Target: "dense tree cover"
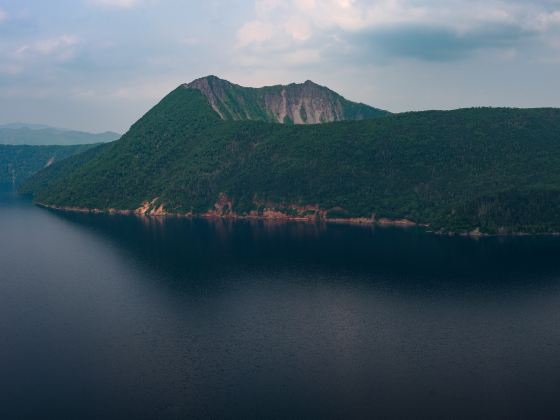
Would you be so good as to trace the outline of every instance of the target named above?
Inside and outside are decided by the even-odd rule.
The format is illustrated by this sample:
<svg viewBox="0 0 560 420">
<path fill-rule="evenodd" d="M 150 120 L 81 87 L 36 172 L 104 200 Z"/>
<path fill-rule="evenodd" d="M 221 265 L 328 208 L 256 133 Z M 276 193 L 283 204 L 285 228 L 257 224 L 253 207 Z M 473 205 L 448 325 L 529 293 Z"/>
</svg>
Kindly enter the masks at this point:
<svg viewBox="0 0 560 420">
<path fill-rule="evenodd" d="M 68 146 L 12 146 L 0 145 L 0 184 L 11 184 L 18 185 L 26 179 L 46 166 L 53 163 L 73 155 L 89 149 L 94 145 Z"/>
<path fill-rule="evenodd" d="M 250 121 L 222 121 L 212 109 L 199 91 L 179 87 L 143 117 L 120 140 L 58 163 L 42 171 L 23 186 L 22 192 L 33 194 L 36 201 L 63 206 L 133 209 L 156 198 L 171 212 L 203 212 L 212 207 L 222 192 L 231 198 L 235 212 L 245 213 L 267 203 L 285 207 L 289 204 L 317 204 L 337 217 L 372 217 L 405 218 L 440 230 L 498 232 L 548 232 L 560 230 L 560 109 L 493 109 L 485 108 L 407 113 L 369 120 L 299 126 Z"/>
</svg>

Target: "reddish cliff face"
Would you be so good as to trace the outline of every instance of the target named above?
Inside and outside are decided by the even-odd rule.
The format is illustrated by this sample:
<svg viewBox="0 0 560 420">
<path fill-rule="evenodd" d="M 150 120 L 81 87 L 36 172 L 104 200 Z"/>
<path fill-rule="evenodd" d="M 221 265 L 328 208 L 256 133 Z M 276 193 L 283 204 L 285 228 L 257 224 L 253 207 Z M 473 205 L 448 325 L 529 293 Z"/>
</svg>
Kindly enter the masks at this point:
<svg viewBox="0 0 560 420">
<path fill-rule="evenodd" d="M 387 114 L 387 112 L 362 104 L 351 102 L 334 92 L 309 80 L 302 84 L 279 85 L 260 88 L 246 88 L 212 76 L 208 76 L 194 81 L 183 86 L 190 89 L 196 89 L 203 93 L 214 110 L 222 119 L 231 120 L 256 120 L 281 123 L 310 124 L 349 120 L 357 120 L 382 116 Z"/>
</svg>

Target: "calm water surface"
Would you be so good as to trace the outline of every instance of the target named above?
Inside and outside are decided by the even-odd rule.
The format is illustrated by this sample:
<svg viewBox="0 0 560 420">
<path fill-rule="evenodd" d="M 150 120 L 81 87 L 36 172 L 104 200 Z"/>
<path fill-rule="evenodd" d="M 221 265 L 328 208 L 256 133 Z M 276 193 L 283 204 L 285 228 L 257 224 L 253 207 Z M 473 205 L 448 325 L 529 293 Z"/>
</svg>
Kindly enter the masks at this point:
<svg viewBox="0 0 560 420">
<path fill-rule="evenodd" d="M 559 418 L 560 408 L 560 238 L 480 239 L 438 237 L 418 231 L 356 227 L 169 219 L 165 220 L 55 213 L 39 209 L 6 190 L 0 193 L 0 418 L 252 418 L 321 417 L 325 418 L 480 417 L 503 418 Z"/>
</svg>

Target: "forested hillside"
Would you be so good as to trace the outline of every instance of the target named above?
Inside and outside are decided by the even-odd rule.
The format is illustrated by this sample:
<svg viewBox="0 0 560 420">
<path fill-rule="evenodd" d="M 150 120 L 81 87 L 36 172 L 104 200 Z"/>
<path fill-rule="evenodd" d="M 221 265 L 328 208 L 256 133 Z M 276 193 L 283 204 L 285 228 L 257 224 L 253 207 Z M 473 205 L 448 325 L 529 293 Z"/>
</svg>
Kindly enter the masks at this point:
<svg viewBox="0 0 560 420">
<path fill-rule="evenodd" d="M 0 145 L 0 184 L 9 184 L 18 185 L 26 179 L 43 168 L 70 156 L 84 151 L 96 146 L 94 145 L 64 146 L 12 146 Z"/>
<path fill-rule="evenodd" d="M 199 90 L 179 87 L 143 117 L 118 141 L 50 166 L 23 185 L 22 192 L 32 194 L 35 200 L 48 205 L 105 209 L 137 209 L 143 206 L 143 212 L 194 213 L 212 212 L 219 215 L 263 215 L 274 210 L 289 215 L 321 218 L 408 219 L 436 230 L 498 232 L 560 232 L 560 109 L 493 109 L 485 108 L 407 113 L 367 120 L 339 122 L 315 125 L 285 125 L 263 122 L 222 120 Z"/>
</svg>

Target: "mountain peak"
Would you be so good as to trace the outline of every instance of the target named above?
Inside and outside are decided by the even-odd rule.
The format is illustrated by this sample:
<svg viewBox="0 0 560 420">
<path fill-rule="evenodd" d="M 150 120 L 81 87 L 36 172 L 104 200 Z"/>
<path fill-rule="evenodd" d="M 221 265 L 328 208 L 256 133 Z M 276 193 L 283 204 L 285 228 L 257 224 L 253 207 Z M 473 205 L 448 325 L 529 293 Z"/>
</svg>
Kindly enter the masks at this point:
<svg viewBox="0 0 560 420">
<path fill-rule="evenodd" d="M 182 86 L 189 89 L 197 89 L 204 95 L 215 112 L 224 120 L 255 120 L 280 123 L 307 124 L 314 124 L 337 121 L 374 118 L 388 114 L 388 112 L 362 104 L 349 101 L 326 87 L 321 86 L 310 80 L 297 84 L 267 86 L 260 88 L 251 88 L 237 85 L 213 75 L 209 75 L 195 80 Z"/>
<path fill-rule="evenodd" d="M 221 82 L 225 82 L 229 83 L 229 82 L 214 75 L 206 75 L 208 76 L 201 77 L 194 80 L 189 83 L 186 83 L 185 86 L 189 86 L 196 85 L 202 83 L 210 83 Z"/>
</svg>

